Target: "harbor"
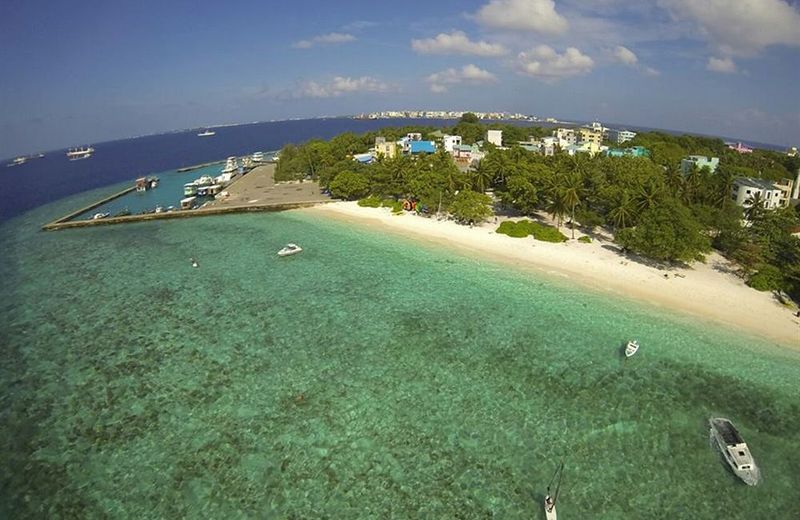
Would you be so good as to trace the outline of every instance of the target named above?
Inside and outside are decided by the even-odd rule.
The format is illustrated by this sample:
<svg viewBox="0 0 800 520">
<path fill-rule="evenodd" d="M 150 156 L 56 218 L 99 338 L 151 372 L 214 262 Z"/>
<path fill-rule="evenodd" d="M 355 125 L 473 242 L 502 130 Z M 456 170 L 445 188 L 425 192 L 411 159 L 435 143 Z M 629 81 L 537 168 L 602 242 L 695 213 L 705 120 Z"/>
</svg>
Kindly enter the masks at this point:
<svg viewBox="0 0 800 520">
<path fill-rule="evenodd" d="M 264 155 L 258 152 L 241 160 L 232 157 L 222 163 L 226 165 L 221 171 L 218 162 L 198 166 L 189 170 L 175 170 L 138 178 L 133 185 L 70 213 L 56 220 L 43 225 L 42 229 L 47 231 L 100 225 L 119 224 L 135 222 L 257 211 L 279 211 L 309 206 L 331 201 L 330 197 L 322 194 L 318 183 L 312 181 L 275 183 L 274 178 L 275 164 L 268 162 Z"/>
</svg>

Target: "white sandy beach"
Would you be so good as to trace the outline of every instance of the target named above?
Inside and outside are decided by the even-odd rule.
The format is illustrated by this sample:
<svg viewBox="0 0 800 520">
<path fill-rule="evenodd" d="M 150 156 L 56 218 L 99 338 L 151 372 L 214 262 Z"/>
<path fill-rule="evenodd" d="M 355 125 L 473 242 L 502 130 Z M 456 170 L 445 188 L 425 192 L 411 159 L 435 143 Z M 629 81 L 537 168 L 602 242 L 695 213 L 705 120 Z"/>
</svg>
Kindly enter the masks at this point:
<svg viewBox="0 0 800 520">
<path fill-rule="evenodd" d="M 729 271 L 729 262 L 716 253 L 707 256 L 706 263 L 696 263 L 689 268 L 664 270 L 631 260 L 618 253 L 614 244 L 608 238 L 596 240 L 588 244 L 573 240 L 557 244 L 539 241 L 529 237 L 521 239 L 495 233 L 497 223 L 488 223 L 472 228 L 449 221 L 420 217 L 412 214 L 392 215 L 387 208 L 363 208 L 352 202 L 337 202 L 300 210 L 326 218 L 336 218 L 458 249 L 467 254 L 512 264 L 523 269 L 533 269 L 573 281 L 587 287 L 650 303 L 732 328 L 742 330 L 800 351 L 800 319 L 774 299 L 770 293 L 758 292 L 746 286 L 742 280 Z M 569 230 L 562 227 L 562 231 L 569 237 Z"/>
</svg>

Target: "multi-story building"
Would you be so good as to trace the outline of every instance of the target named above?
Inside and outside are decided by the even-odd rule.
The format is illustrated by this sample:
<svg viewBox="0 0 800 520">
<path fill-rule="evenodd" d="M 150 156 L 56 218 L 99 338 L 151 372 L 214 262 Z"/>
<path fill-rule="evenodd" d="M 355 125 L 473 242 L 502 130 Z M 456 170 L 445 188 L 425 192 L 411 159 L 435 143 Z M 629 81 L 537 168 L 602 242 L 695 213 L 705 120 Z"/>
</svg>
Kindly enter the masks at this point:
<svg viewBox="0 0 800 520">
<path fill-rule="evenodd" d="M 567 147 L 567 146 L 576 144 L 577 140 L 576 135 L 574 129 L 568 128 L 559 128 L 554 131 L 553 135 L 557 138 L 557 143 L 562 149 Z"/>
<path fill-rule="evenodd" d="M 650 155 L 649 150 L 644 147 L 640 146 L 635 146 L 624 149 L 614 148 L 606 149 L 606 155 L 610 157 L 647 157 Z"/>
<path fill-rule="evenodd" d="M 603 138 L 603 131 L 591 128 L 579 128 L 578 131 L 579 137 L 578 142 L 585 143 L 593 143 L 598 145 L 602 144 Z"/>
<path fill-rule="evenodd" d="M 397 154 L 397 144 L 394 142 L 387 142 L 382 138 L 376 138 L 375 151 L 376 157 L 395 158 Z M 383 142 L 378 143 L 377 139 L 383 139 Z"/>
<path fill-rule="evenodd" d="M 502 147 L 502 130 L 487 130 L 485 138 L 486 142 L 490 143 L 498 147 Z"/>
<path fill-rule="evenodd" d="M 632 131 L 624 130 L 619 130 L 609 129 L 607 133 L 609 141 L 619 144 L 629 141 L 636 137 L 637 133 Z"/>
<path fill-rule="evenodd" d="M 728 144 L 728 148 L 733 150 L 741 154 L 748 153 L 752 153 L 753 149 L 747 146 L 740 142 L 738 142 L 734 144 Z"/>
<path fill-rule="evenodd" d="M 458 146 L 462 144 L 462 137 L 455 135 L 444 135 L 442 138 L 443 146 L 444 150 L 452 154 L 455 146 Z"/>
<path fill-rule="evenodd" d="M 708 167 L 711 173 L 714 173 L 719 164 L 719 159 L 716 157 L 709 158 L 705 156 L 691 155 L 681 161 L 681 170 L 684 175 L 687 175 L 694 166 L 700 169 L 704 167 Z"/>
<path fill-rule="evenodd" d="M 781 188 L 770 181 L 746 177 L 735 178 L 732 189 L 731 198 L 735 201 L 737 205 L 747 208 L 752 206 L 754 198 L 758 195 L 764 208 L 770 210 L 788 205 L 788 197 L 784 197 L 784 192 Z M 789 190 L 791 190 L 791 180 L 788 180 Z"/>
</svg>

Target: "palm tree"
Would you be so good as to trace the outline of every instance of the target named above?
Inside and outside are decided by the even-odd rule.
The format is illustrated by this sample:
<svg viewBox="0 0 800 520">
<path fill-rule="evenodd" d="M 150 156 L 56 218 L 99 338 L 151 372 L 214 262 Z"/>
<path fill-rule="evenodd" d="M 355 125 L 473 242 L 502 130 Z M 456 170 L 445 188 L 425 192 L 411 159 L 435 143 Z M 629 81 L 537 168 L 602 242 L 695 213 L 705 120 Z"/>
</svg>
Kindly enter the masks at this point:
<svg viewBox="0 0 800 520">
<path fill-rule="evenodd" d="M 608 215 L 611 220 L 617 228 L 625 228 L 635 217 L 635 208 L 627 192 L 621 191 L 614 201 L 614 205 L 609 212 Z"/>
<path fill-rule="evenodd" d="M 571 211 L 571 221 L 572 239 L 574 239 L 574 230 L 575 210 L 576 206 L 580 204 L 584 189 L 583 190 L 582 176 L 578 172 L 573 172 L 564 179 L 563 186 L 561 190 L 563 195 L 564 203 Z"/>
<path fill-rule="evenodd" d="M 562 189 L 557 189 L 549 193 L 547 207 L 546 209 L 557 222 L 557 228 L 560 228 L 564 215 L 568 212 L 569 207 L 566 201 L 565 191 Z"/>
<path fill-rule="evenodd" d="M 478 166 L 474 171 L 474 180 L 476 189 L 482 193 L 485 193 L 486 189 L 490 186 L 494 178 L 492 172 L 487 168 L 482 165 L 480 162 Z"/>
<path fill-rule="evenodd" d="M 649 209 L 655 206 L 662 197 L 664 190 L 663 184 L 650 180 L 640 188 L 638 201 L 637 205 L 638 209 L 643 210 Z"/>
<path fill-rule="evenodd" d="M 753 222 L 759 219 L 765 213 L 764 200 L 761 192 L 757 191 L 750 196 L 745 202 L 746 208 L 744 212 L 746 220 Z"/>
</svg>

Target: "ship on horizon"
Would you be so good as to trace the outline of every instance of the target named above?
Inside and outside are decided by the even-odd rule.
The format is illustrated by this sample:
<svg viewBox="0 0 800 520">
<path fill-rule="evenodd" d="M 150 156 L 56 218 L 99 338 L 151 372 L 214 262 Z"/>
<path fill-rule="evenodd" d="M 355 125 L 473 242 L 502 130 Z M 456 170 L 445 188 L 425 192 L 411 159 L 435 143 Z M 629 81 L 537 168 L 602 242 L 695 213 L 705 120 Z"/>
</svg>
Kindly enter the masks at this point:
<svg viewBox="0 0 800 520">
<path fill-rule="evenodd" d="M 215 135 L 215 131 L 214 131 L 210 129 L 207 129 L 197 134 L 197 136 L 202 137 L 206 137 Z"/>
<path fill-rule="evenodd" d="M 93 152 L 95 151 L 93 147 L 89 146 L 83 146 L 85 147 L 71 148 L 67 151 L 66 155 L 69 160 L 75 160 L 86 159 L 92 156 Z"/>
</svg>

